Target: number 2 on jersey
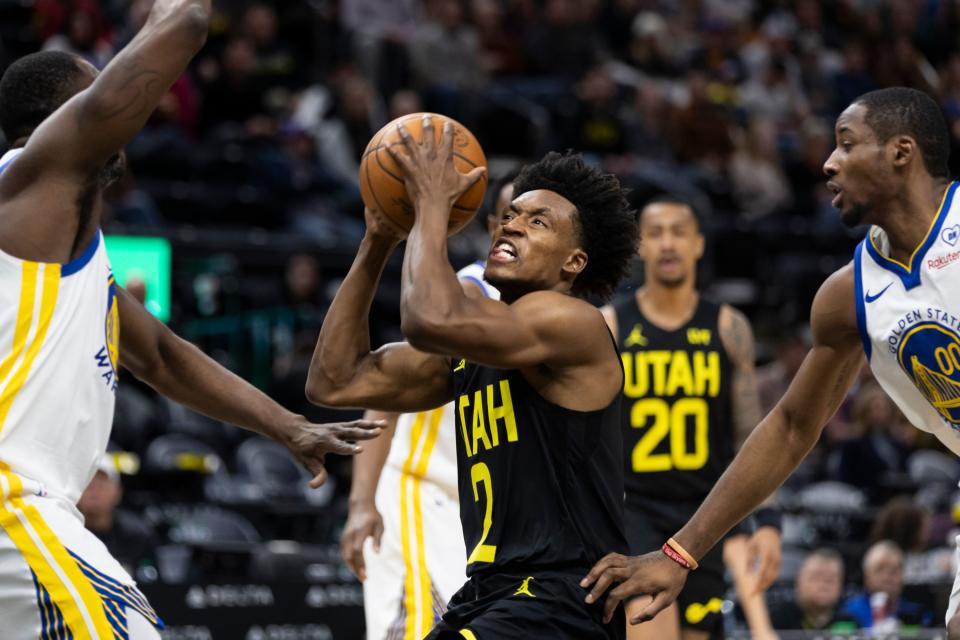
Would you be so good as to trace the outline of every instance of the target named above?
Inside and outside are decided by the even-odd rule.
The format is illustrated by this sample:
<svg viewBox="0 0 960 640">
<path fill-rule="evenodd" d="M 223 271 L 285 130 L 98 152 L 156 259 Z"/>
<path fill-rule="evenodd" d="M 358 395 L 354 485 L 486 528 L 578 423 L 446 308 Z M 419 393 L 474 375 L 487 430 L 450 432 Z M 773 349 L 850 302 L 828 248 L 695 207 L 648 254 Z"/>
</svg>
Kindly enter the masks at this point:
<svg viewBox="0 0 960 640">
<path fill-rule="evenodd" d="M 708 430 L 709 426 L 709 411 L 706 401 L 701 398 L 683 398 L 671 405 L 659 398 L 646 398 L 636 402 L 631 411 L 631 425 L 635 428 L 649 427 L 634 447 L 632 454 L 632 471 L 639 473 L 668 471 L 672 469 L 683 470 L 698 470 L 706 464 L 709 454 Z M 692 451 L 688 448 L 687 425 L 692 417 L 694 428 L 694 439 Z M 669 437 L 669 453 L 653 453 L 663 440 Z"/>
<path fill-rule="evenodd" d="M 496 545 L 484 544 L 492 527 L 493 503 L 492 478 L 488 467 L 484 462 L 474 464 L 471 468 L 471 479 L 475 501 L 480 502 L 479 485 L 483 484 L 485 492 L 485 511 L 482 534 L 478 543 L 471 553 L 467 561 L 468 565 L 477 562 L 493 563 L 496 555 Z"/>
</svg>

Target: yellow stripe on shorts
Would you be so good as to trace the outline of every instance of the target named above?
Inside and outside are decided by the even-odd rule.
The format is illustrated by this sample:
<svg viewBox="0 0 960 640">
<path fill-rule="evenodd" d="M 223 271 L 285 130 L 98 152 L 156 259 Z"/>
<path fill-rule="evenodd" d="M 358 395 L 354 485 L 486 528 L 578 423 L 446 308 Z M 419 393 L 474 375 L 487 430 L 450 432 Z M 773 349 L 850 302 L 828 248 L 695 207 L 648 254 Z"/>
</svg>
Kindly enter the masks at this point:
<svg viewBox="0 0 960 640">
<path fill-rule="evenodd" d="M 459 632 L 461 636 L 462 636 L 468 640 L 477 640 L 477 638 L 473 632 L 468 629 L 461 629 Z"/>
<path fill-rule="evenodd" d="M 25 503 L 22 498 L 23 489 L 21 479 L 0 461 L 0 526 L 11 539 L 52 600 L 62 612 L 67 626 L 77 640 L 98 640 L 114 638 L 113 629 L 106 617 L 102 600 L 76 563 L 46 524 L 36 507 Z"/>
</svg>

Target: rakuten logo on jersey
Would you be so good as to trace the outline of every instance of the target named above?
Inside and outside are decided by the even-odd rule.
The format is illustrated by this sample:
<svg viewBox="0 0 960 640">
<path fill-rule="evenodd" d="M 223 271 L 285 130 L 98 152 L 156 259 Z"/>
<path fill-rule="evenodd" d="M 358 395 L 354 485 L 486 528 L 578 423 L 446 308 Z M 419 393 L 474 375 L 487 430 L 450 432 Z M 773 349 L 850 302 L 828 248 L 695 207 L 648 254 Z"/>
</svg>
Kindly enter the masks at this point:
<svg viewBox="0 0 960 640">
<path fill-rule="evenodd" d="M 927 260 L 927 265 L 930 270 L 939 270 L 949 266 L 960 260 L 960 251 L 954 251 L 941 256 Z"/>
</svg>

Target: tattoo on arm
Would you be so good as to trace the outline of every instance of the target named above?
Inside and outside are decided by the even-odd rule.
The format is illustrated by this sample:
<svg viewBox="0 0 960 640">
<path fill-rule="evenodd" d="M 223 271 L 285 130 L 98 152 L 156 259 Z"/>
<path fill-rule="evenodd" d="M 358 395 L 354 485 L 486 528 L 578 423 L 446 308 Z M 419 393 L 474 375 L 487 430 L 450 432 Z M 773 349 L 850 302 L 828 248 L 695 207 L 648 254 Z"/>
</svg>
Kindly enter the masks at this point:
<svg viewBox="0 0 960 640">
<path fill-rule="evenodd" d="M 762 418 L 755 369 L 755 343 L 749 322 L 741 312 L 731 308 L 728 322 L 722 324 L 721 329 L 722 337 L 733 365 L 731 390 L 733 407 L 734 433 L 738 449 Z"/>
<path fill-rule="evenodd" d="M 91 101 L 85 101 L 79 112 L 80 125 L 87 126 L 115 119 L 126 120 L 138 120 L 143 118 L 154 108 L 157 98 L 157 94 L 165 90 L 161 73 L 157 70 L 143 67 L 141 56 L 131 55 L 129 59 L 123 61 L 116 80 L 112 81 L 102 88 L 105 95 L 112 95 L 113 97 L 98 104 L 106 108 L 101 109 L 93 108 Z"/>
</svg>

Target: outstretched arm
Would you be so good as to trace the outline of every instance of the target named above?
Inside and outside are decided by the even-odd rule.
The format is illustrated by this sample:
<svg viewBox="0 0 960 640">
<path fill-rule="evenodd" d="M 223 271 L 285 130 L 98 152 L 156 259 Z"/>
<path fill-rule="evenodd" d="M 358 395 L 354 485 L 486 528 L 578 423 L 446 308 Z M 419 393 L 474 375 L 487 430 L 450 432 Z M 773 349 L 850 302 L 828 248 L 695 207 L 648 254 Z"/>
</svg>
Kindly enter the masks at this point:
<svg viewBox="0 0 960 640">
<path fill-rule="evenodd" d="M 211 0 L 156 0 L 146 25 L 97 77 L 90 86 L 70 99 L 33 132 L 19 158 L 0 177 L 0 201 L 4 202 L 5 220 L 0 221 L 0 248 L 28 249 L 31 259 L 67 262 L 78 228 L 76 201 L 79 189 L 90 184 L 109 159 L 120 151 L 143 126 L 173 82 L 183 73 L 191 59 L 205 42 L 211 13 Z"/>
<path fill-rule="evenodd" d="M 673 537 L 695 558 L 700 558 L 732 528 L 768 497 L 793 471 L 816 443 L 823 427 L 839 406 L 856 377 L 864 358 L 856 326 L 852 267 L 848 266 L 829 278 L 817 294 L 811 314 L 814 345 L 782 400 L 754 431 L 693 518 Z M 587 600 L 592 603 L 615 582 L 622 583 L 610 592 L 606 606 L 609 616 L 623 598 L 636 593 L 645 593 L 656 597 L 631 623 L 650 619 L 674 600 L 682 587 L 687 571 L 659 551 L 639 558 L 627 558 L 613 553 L 599 562 L 582 582 L 585 587 L 593 586 Z"/>
<path fill-rule="evenodd" d="M 315 477 L 312 484 L 317 487 L 325 480 L 324 456 L 328 453 L 351 455 L 362 450 L 354 441 L 372 439 L 380 434 L 383 424 L 363 420 L 347 424 L 313 425 L 301 416 L 288 411 L 241 378 L 228 371 L 191 344 L 180 338 L 146 311 L 129 293 L 120 288 L 118 297 L 121 331 L 121 364 L 134 375 L 167 397 L 213 418 L 243 427 L 271 438 L 285 445 Z"/>
<path fill-rule="evenodd" d="M 339 289 L 324 320 L 310 367 L 305 394 L 312 403 L 331 406 L 367 408 L 385 411 L 413 411 L 429 409 L 442 405 L 452 399 L 449 359 L 421 352 L 406 343 L 389 344 L 371 352 L 369 329 L 369 314 L 380 277 L 389 257 L 399 241 L 378 221 L 375 213 L 367 210 L 367 231 L 349 272 Z"/>
</svg>

